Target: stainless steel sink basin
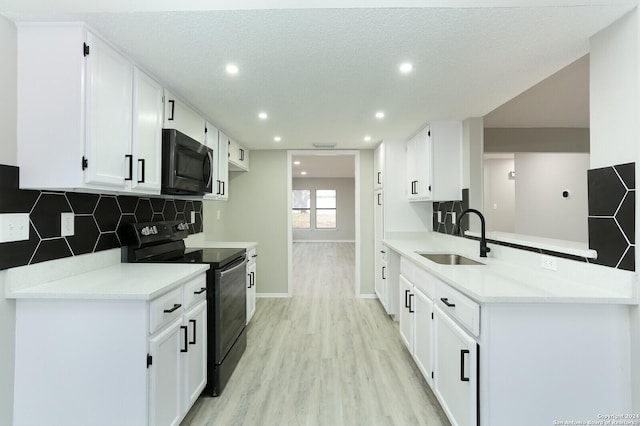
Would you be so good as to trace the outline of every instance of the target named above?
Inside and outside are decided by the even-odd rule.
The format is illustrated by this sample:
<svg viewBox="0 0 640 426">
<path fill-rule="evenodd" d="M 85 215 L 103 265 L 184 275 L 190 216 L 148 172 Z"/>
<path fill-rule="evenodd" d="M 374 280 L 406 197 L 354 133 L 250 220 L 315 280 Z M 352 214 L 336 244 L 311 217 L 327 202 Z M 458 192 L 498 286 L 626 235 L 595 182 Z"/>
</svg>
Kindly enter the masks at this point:
<svg viewBox="0 0 640 426">
<path fill-rule="evenodd" d="M 450 265 L 484 265 L 484 263 L 479 262 L 457 254 L 449 253 L 431 253 L 415 252 L 425 258 L 439 264 Z"/>
</svg>

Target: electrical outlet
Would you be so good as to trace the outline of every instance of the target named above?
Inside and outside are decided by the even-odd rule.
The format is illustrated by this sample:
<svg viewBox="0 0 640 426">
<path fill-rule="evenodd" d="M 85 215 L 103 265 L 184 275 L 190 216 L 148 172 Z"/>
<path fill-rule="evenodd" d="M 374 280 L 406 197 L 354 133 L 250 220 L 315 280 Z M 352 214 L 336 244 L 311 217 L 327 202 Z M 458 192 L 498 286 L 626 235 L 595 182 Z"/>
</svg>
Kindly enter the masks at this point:
<svg viewBox="0 0 640 426">
<path fill-rule="evenodd" d="M 0 214 L 0 243 L 29 240 L 29 213 L 6 213 L 4 214 Z"/>
<path fill-rule="evenodd" d="M 191 211 L 191 219 L 190 223 L 192 223 L 192 224 L 196 222 L 196 213 L 195 211 Z"/>
<path fill-rule="evenodd" d="M 544 269 L 555 271 L 557 270 L 557 263 L 556 258 L 550 256 L 542 255 L 541 258 L 541 267 Z"/>
<path fill-rule="evenodd" d="M 61 213 L 61 236 L 74 236 L 74 213 L 66 212 Z"/>
<path fill-rule="evenodd" d="M 437 221 L 438 223 L 442 223 L 442 215 L 440 210 L 438 210 L 437 213 Z"/>
<path fill-rule="evenodd" d="M 454 224 L 455 226 L 457 219 L 457 212 L 453 211 L 452 213 L 451 211 L 451 220 L 452 224 Z"/>
</svg>

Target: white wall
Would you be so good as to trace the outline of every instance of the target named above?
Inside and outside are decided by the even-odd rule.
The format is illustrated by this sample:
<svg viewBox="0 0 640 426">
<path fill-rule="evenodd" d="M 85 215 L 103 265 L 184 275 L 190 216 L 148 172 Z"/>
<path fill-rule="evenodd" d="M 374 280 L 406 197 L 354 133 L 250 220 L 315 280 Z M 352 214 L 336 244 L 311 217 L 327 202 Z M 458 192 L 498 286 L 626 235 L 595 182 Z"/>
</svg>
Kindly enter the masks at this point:
<svg viewBox="0 0 640 426">
<path fill-rule="evenodd" d="M 590 86 L 591 168 L 595 168 L 630 162 L 636 162 L 636 176 L 640 176 L 640 144 L 638 140 L 638 123 L 640 123 L 640 79 L 638 50 L 640 46 L 638 30 L 639 17 L 637 8 L 590 39 Z M 631 336 L 631 360 L 637 360 L 631 364 L 632 380 L 633 412 L 640 413 L 640 363 L 636 362 L 640 359 L 640 310 L 635 306 L 631 308 L 632 313 Z M 640 215 L 639 200 L 636 196 L 636 224 L 640 224 Z M 636 250 L 636 271 L 640 263 L 640 250 Z M 636 241 L 640 240 L 640 226 L 636 226 Z"/>
<path fill-rule="evenodd" d="M 509 158 L 485 158 L 484 163 L 484 207 L 483 211 L 486 222 L 486 230 L 513 233 L 515 232 L 515 179 L 509 177 L 509 173 L 515 170 L 514 158 L 512 154 Z"/>
<path fill-rule="evenodd" d="M 292 185 L 292 189 L 307 189 L 311 190 L 311 219 L 312 229 L 306 230 L 293 230 L 293 241 L 355 241 L 355 179 L 351 178 L 293 178 Z M 315 190 L 321 190 L 323 189 L 335 189 L 337 198 L 336 211 L 337 217 L 336 219 L 337 229 L 321 229 L 319 230 L 314 228 L 315 218 Z"/>
<path fill-rule="evenodd" d="M 587 170 L 589 166 L 589 154 L 579 153 L 515 153 L 515 233 L 573 241 L 588 242 Z M 563 198 L 562 193 L 566 189 L 571 195 L 567 198 Z"/>
<path fill-rule="evenodd" d="M 16 115 L 17 111 L 16 91 L 17 81 L 16 30 L 14 24 L 0 15 L 0 65 L 0 130 L 3 134 L 0 138 L 0 164 L 17 165 Z M 4 272 L 0 271 L 0 387 L 0 425 L 11 425 L 13 416 L 13 403 L 15 336 L 15 301 L 5 299 Z"/>
<path fill-rule="evenodd" d="M 16 52 L 17 44 L 17 35 L 15 25 L 4 17 L 0 15 L 0 65 L 0 100 L 0 130 L 2 135 L 0 138 L 0 164 L 11 165 L 17 165 L 17 138 L 16 134 L 17 124 L 17 56 Z"/>
</svg>

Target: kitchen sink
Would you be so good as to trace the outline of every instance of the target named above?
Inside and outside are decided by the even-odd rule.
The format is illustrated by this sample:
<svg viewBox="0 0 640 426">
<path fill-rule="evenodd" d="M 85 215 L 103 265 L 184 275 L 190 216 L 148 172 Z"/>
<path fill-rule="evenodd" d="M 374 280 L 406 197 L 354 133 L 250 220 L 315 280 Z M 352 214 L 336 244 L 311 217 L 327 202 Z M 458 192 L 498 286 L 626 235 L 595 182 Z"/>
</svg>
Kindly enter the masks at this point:
<svg viewBox="0 0 640 426">
<path fill-rule="evenodd" d="M 425 258 L 439 264 L 450 265 L 484 265 L 484 263 L 479 262 L 457 254 L 449 253 L 433 253 L 415 252 Z"/>
</svg>

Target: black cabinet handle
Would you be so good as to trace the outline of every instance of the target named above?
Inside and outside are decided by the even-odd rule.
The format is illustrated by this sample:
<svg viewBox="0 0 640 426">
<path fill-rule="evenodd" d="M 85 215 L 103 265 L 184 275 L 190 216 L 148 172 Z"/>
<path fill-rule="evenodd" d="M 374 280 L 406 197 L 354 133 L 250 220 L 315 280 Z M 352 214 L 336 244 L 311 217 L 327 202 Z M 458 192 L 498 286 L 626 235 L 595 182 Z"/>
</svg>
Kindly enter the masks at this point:
<svg viewBox="0 0 640 426">
<path fill-rule="evenodd" d="M 221 181 L 219 180 L 217 180 L 217 191 L 216 195 L 221 195 Z"/>
<path fill-rule="evenodd" d="M 194 319 L 189 320 L 189 322 L 193 324 L 193 337 L 192 341 L 189 341 L 189 344 L 196 344 L 196 333 L 197 335 L 196 326 L 196 320 Z"/>
<path fill-rule="evenodd" d="M 415 311 L 414 312 L 412 305 L 413 307 L 412 299 L 414 296 L 414 294 L 412 293 L 410 294 L 409 295 L 409 313 L 414 313 Z"/>
<path fill-rule="evenodd" d="M 125 155 L 125 158 L 128 162 L 128 177 L 125 177 L 125 181 L 129 181 L 132 180 L 132 172 L 133 160 L 133 156 L 131 155 Z"/>
<path fill-rule="evenodd" d="M 171 313 L 175 311 L 181 307 L 183 305 L 179 304 L 174 304 L 172 308 L 170 309 L 166 309 L 165 308 L 164 313 Z"/>
<path fill-rule="evenodd" d="M 461 367 L 460 374 L 460 380 L 463 381 L 470 381 L 470 379 L 464 375 L 465 366 L 464 362 L 465 356 L 465 354 L 469 354 L 470 352 L 469 350 L 463 349 L 460 353 L 460 363 Z"/>
<path fill-rule="evenodd" d="M 225 195 L 226 191 L 226 182 L 222 181 L 221 184 L 222 182 L 222 190 L 221 195 Z"/>
<path fill-rule="evenodd" d="M 259 257 L 257 256 L 259 255 L 255 254 L 250 257 L 254 258 Z"/>
<path fill-rule="evenodd" d="M 168 101 L 171 106 L 170 112 L 171 110 L 170 116 L 167 120 L 171 121 L 174 120 L 175 104 L 175 100 L 170 100 Z"/>
<path fill-rule="evenodd" d="M 377 172 L 377 183 L 380 184 L 381 184 L 381 172 Z"/>
<path fill-rule="evenodd" d="M 141 168 L 142 172 L 142 176 L 141 180 L 138 180 L 138 183 L 144 183 L 145 181 L 145 177 L 146 173 L 145 168 L 145 159 L 138 159 L 138 162 Z"/>
<path fill-rule="evenodd" d="M 440 300 L 448 307 L 454 307 L 457 306 L 453 303 L 449 303 L 448 298 L 441 298 Z"/>
<path fill-rule="evenodd" d="M 180 326 L 180 328 L 184 330 L 184 349 L 181 349 L 181 352 L 185 353 L 188 352 L 188 327 L 186 326 Z"/>
<path fill-rule="evenodd" d="M 428 190 L 430 193 L 431 189 L 431 185 L 428 186 Z"/>
<path fill-rule="evenodd" d="M 252 277 L 250 272 L 249 274 L 247 274 L 249 280 L 249 284 L 247 288 L 249 288 L 249 290 L 252 286 Z"/>
<path fill-rule="evenodd" d="M 244 149 L 240 148 L 239 149 L 239 159 L 240 161 L 244 161 Z"/>
<path fill-rule="evenodd" d="M 252 286 L 255 286 L 255 272 L 251 272 L 252 278 Z"/>
<path fill-rule="evenodd" d="M 198 295 L 204 293 L 206 291 L 206 287 L 202 287 L 199 291 L 195 291 L 194 294 Z"/>
<path fill-rule="evenodd" d="M 405 290 L 405 308 L 409 308 L 408 295 L 410 291 L 411 290 Z"/>
<path fill-rule="evenodd" d="M 383 266 L 382 269 L 382 279 L 385 280 L 386 278 L 385 274 L 386 266 Z"/>
<path fill-rule="evenodd" d="M 377 195 L 377 204 L 378 206 L 382 206 L 381 199 L 381 195 L 383 194 L 379 193 Z"/>
</svg>

